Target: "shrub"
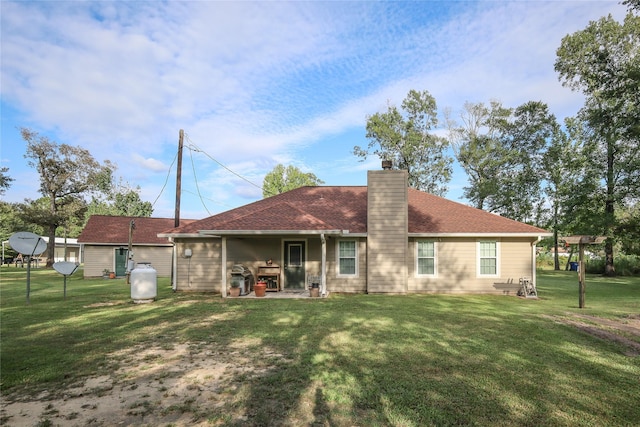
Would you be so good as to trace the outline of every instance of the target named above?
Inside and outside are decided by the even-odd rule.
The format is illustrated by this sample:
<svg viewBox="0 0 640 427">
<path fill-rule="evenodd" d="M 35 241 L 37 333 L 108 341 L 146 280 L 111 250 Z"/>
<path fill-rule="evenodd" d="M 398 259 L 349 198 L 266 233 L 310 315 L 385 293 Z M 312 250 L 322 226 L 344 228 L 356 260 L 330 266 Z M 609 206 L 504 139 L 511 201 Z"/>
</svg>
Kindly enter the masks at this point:
<svg viewBox="0 0 640 427">
<path fill-rule="evenodd" d="M 616 255 L 614 259 L 614 264 L 616 275 L 623 276 L 640 276 L 640 256 L 634 255 Z M 605 257 L 593 257 L 595 258 L 588 259 L 586 265 L 586 272 L 592 274 L 603 274 L 605 270 Z"/>
</svg>

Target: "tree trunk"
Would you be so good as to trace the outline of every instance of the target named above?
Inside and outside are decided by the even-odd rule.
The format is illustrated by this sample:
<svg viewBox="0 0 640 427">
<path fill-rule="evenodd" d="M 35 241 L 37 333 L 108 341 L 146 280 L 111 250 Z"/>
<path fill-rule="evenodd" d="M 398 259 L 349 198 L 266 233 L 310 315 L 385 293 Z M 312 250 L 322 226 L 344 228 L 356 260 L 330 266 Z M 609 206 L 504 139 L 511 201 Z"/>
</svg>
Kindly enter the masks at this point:
<svg viewBox="0 0 640 427">
<path fill-rule="evenodd" d="M 49 240 L 46 252 L 45 253 L 47 254 L 46 265 L 47 268 L 52 268 L 54 262 L 55 256 L 55 232 L 57 227 L 54 224 L 49 226 L 48 234 Z"/>
<path fill-rule="evenodd" d="M 574 245 L 570 245 L 570 252 L 565 265 L 565 271 L 569 271 L 570 267 L 570 265 L 574 252 Z"/>
<path fill-rule="evenodd" d="M 554 269 L 555 271 L 559 271 L 560 269 L 559 256 L 558 252 L 559 248 L 558 239 L 558 232 L 557 227 L 554 227 Z"/>
<path fill-rule="evenodd" d="M 558 204 L 556 201 L 554 204 L 554 220 L 553 218 L 554 224 L 553 228 L 554 238 L 554 251 L 555 249 L 554 258 L 554 270 L 559 272 L 560 268 L 559 257 L 558 251 L 559 249 L 558 240 Z"/>
<path fill-rule="evenodd" d="M 605 235 L 607 238 L 605 245 L 605 275 L 610 277 L 615 275 L 613 245 L 613 241 L 612 237 L 615 220 L 615 207 L 614 203 L 615 191 L 615 173 L 614 169 L 615 159 L 615 150 L 614 143 L 611 135 L 607 135 L 607 194 L 605 210 Z"/>
<path fill-rule="evenodd" d="M 615 273 L 614 262 L 613 245 L 613 241 L 609 237 L 605 243 L 605 275 L 610 277 L 615 276 L 616 272 Z"/>
</svg>

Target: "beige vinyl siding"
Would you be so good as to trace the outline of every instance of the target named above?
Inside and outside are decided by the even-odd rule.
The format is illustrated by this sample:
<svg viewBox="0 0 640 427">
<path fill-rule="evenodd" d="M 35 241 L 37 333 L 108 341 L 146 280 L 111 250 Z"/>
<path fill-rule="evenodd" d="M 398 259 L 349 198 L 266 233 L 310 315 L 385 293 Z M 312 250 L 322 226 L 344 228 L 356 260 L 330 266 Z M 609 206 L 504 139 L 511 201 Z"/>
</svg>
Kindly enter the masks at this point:
<svg viewBox="0 0 640 427">
<path fill-rule="evenodd" d="M 329 292 L 344 293 L 363 293 L 367 291 L 366 259 L 366 240 L 363 238 L 352 238 L 357 242 L 358 264 L 357 268 L 358 276 L 338 276 L 337 250 L 338 248 L 337 240 L 349 240 L 348 238 L 342 237 L 338 239 L 334 237 L 327 238 L 327 253 L 326 257 L 327 267 L 327 289 Z"/>
<path fill-rule="evenodd" d="M 259 267 L 266 265 L 266 260 L 271 259 L 274 264 L 280 267 L 281 281 L 281 286 L 286 288 L 286 283 L 284 283 L 284 264 L 283 259 L 284 241 L 301 241 L 305 243 L 305 277 L 312 275 L 321 275 L 321 241 L 319 236 L 302 237 L 297 236 L 236 238 L 227 238 L 227 284 L 231 279 L 231 270 L 234 264 L 241 264 L 250 269 L 255 279 Z"/>
<path fill-rule="evenodd" d="M 133 246 L 132 250 L 134 254 L 134 263 L 150 263 L 152 267 L 156 270 L 158 277 L 167 277 L 171 276 L 173 247 L 151 246 Z"/>
<path fill-rule="evenodd" d="M 308 280 L 309 276 L 320 276 L 321 272 L 322 246 L 321 241 L 319 236 L 314 236 L 308 238 L 306 242 L 306 262 L 305 266 L 306 280 L 306 285 L 309 284 Z"/>
<path fill-rule="evenodd" d="M 241 264 L 250 269 L 254 277 L 257 275 L 258 267 L 266 264 L 266 260 L 271 259 L 274 264 L 282 267 L 281 240 L 279 237 L 260 238 L 235 238 L 229 237 L 227 240 L 227 281 L 230 281 L 232 265 Z"/>
<path fill-rule="evenodd" d="M 411 238 L 409 245 L 413 259 L 409 263 L 409 278 L 408 282 L 409 292 L 458 293 L 493 293 L 500 294 L 504 292 L 495 287 L 495 283 L 506 282 L 510 279 L 517 283 L 520 277 L 531 276 L 532 267 L 531 262 L 531 248 L 532 238 L 506 238 L 502 237 L 493 239 L 487 238 L 480 239 L 474 238 L 445 238 L 435 239 L 437 247 L 437 277 L 417 277 L 416 273 L 415 250 L 416 241 L 421 239 Z M 478 240 L 499 242 L 499 257 L 498 261 L 499 277 L 480 278 L 477 271 L 478 262 L 477 245 Z"/>
<path fill-rule="evenodd" d="M 103 275 L 103 270 L 106 269 L 113 271 L 115 267 L 114 254 L 114 247 L 110 246 L 85 245 L 84 250 L 84 277 L 98 277 Z"/>
<path fill-rule="evenodd" d="M 532 273 L 532 246 L 533 238 L 526 241 L 515 239 L 511 239 L 501 238 L 501 281 L 505 281 L 508 279 L 513 279 L 517 282 L 520 277 L 526 276 L 531 277 Z"/>
<path fill-rule="evenodd" d="M 273 265 L 280 267 L 280 286 L 282 290 L 283 275 L 282 248 L 281 237 L 263 237 L 237 238 L 229 237 L 227 240 L 227 274 L 226 281 L 228 285 L 231 280 L 231 270 L 234 264 L 242 264 L 252 272 L 253 279 L 253 283 L 256 283 L 259 267 L 266 265 L 267 260 L 271 259 Z"/>
<path fill-rule="evenodd" d="M 188 239 L 180 240 L 176 239 L 177 253 L 176 289 L 180 291 L 221 292 L 222 275 L 221 256 L 221 238 L 203 238 L 201 239 Z M 189 259 L 184 256 L 187 248 L 191 249 L 192 255 Z"/>
<path fill-rule="evenodd" d="M 385 170 L 381 171 L 369 171 L 368 175 L 367 254 L 367 292 L 372 293 L 406 293 L 408 273 L 407 267 L 408 259 L 408 243 L 407 239 L 408 227 L 408 199 L 407 172 L 398 170 Z"/>
<path fill-rule="evenodd" d="M 95 277 L 102 276 L 104 269 L 115 271 L 115 252 L 122 246 L 98 245 L 90 245 L 86 244 L 84 250 L 84 277 Z M 151 263 L 152 267 L 156 269 L 158 277 L 167 277 L 171 276 L 172 253 L 173 249 L 171 246 L 138 246 L 134 245 L 131 250 L 134 254 L 134 262 L 139 263 L 144 262 Z"/>
<path fill-rule="evenodd" d="M 183 291 L 202 291 L 221 292 L 223 282 L 228 286 L 231 280 L 231 271 L 234 264 L 242 264 L 251 271 L 255 281 L 260 266 L 266 265 L 266 260 L 271 259 L 274 265 L 280 266 L 281 285 L 286 288 L 284 281 L 283 248 L 283 241 L 305 241 L 305 275 L 319 275 L 321 270 L 321 242 L 319 236 L 312 236 L 302 237 L 297 236 L 259 237 L 228 237 L 226 241 L 226 277 L 223 281 L 221 264 L 222 250 L 221 239 L 177 239 L 177 289 Z M 184 257 L 184 251 L 188 248 L 192 250 L 191 264 L 189 267 L 189 259 Z"/>
</svg>

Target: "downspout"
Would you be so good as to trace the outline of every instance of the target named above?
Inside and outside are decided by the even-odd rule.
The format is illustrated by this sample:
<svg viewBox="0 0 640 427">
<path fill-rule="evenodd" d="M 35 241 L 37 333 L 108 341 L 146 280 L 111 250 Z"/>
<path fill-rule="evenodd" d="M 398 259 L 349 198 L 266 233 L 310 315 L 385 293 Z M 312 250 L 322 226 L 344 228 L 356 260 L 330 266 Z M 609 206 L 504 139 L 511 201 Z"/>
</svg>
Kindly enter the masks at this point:
<svg viewBox="0 0 640 427">
<path fill-rule="evenodd" d="M 321 288 L 320 292 L 323 297 L 327 296 L 326 283 L 326 239 L 324 233 L 321 233 L 320 238 L 321 236 Z"/>
<path fill-rule="evenodd" d="M 221 264 L 222 262 L 221 269 L 222 276 L 221 285 L 221 294 L 223 298 L 227 298 L 227 238 L 222 236 L 221 249 Z"/>
<path fill-rule="evenodd" d="M 536 245 L 542 240 L 542 236 L 538 236 L 536 240 L 532 242 L 532 276 L 531 274 L 533 286 L 534 285 L 537 289 L 536 267 L 537 250 Z"/>
</svg>

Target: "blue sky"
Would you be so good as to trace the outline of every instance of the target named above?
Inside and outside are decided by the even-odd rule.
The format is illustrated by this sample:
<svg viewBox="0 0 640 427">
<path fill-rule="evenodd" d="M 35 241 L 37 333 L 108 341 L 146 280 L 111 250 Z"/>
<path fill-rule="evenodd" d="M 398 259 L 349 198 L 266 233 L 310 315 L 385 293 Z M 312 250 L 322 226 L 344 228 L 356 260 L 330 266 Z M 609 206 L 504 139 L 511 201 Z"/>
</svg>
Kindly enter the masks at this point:
<svg viewBox="0 0 640 427">
<path fill-rule="evenodd" d="M 11 203 L 39 197 L 37 172 L 28 166 L 18 127 L 28 127 L 58 142 L 87 148 L 99 162 L 108 159 L 117 164 L 116 177 L 141 188 L 141 199 L 155 203 L 153 217 L 173 217 L 175 198 L 175 159 L 180 128 L 186 132 L 185 146 L 201 150 L 184 149 L 181 217 L 201 218 L 260 199 L 262 179 L 278 162 L 312 172 L 329 185 L 365 185 L 367 169 L 380 169 L 380 160 L 373 156 L 363 163 L 351 153 L 355 145 L 366 146 L 365 129 L 367 115 L 386 110 L 388 102 L 399 106 L 410 89 L 427 90 L 435 97 L 441 114 L 448 108 L 455 118 L 465 103 L 498 100 L 510 108 L 531 100 L 546 102 L 559 119 L 576 114 L 584 99 L 559 84 L 553 65 L 561 38 L 610 13 L 620 21 L 626 9 L 615 1 L 419 2 L 336 1 L 310 2 L 110 2 L 15 2 L 1 1 L 1 164 L 15 181 L 2 199 Z M 459 202 L 467 177 L 457 168 L 446 197 Z M 438 133 L 446 135 L 443 119 Z"/>
</svg>

